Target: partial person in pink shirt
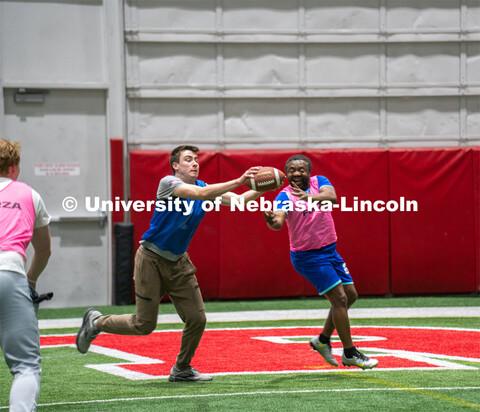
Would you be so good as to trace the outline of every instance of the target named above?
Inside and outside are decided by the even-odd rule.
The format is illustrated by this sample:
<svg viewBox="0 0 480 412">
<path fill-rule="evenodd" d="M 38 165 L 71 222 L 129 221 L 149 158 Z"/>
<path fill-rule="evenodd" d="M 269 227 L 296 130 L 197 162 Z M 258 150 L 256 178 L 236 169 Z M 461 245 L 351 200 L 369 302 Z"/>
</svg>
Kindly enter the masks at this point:
<svg viewBox="0 0 480 412">
<path fill-rule="evenodd" d="M 286 221 L 289 233 L 291 261 L 296 271 L 314 285 L 320 295 L 324 295 L 332 304 L 321 334 L 311 338 L 310 345 L 330 364 L 337 367 L 339 363 L 332 354 L 331 337 L 336 328 L 343 346 L 342 360 L 343 366 L 355 366 L 364 369 L 370 369 L 378 365 L 378 360 L 368 358 L 354 346 L 351 335 L 348 310 L 358 297 L 352 278 L 345 263 L 336 250 L 337 237 L 330 207 L 322 206 L 322 202 L 336 203 L 337 199 L 334 187 L 325 176 L 311 176 L 312 163 L 305 155 L 294 155 L 287 160 L 285 167 L 286 176 L 290 185 L 282 190 L 275 200 L 278 206 L 276 210 L 264 212 L 267 225 L 271 230 L 280 230 Z"/>
<path fill-rule="evenodd" d="M 32 298 L 35 294 L 36 281 L 46 266 L 50 256 L 50 236 L 49 227 L 50 217 L 39 194 L 24 183 L 17 181 L 20 171 L 20 144 L 0 138 L 0 345 L 6 362 L 14 378 L 10 393 L 10 411 L 35 411 L 40 387 L 40 376 L 41 372 L 38 323 Z M 31 263 L 27 270 L 27 261 L 26 250 L 31 241 L 34 251 Z"/>
</svg>

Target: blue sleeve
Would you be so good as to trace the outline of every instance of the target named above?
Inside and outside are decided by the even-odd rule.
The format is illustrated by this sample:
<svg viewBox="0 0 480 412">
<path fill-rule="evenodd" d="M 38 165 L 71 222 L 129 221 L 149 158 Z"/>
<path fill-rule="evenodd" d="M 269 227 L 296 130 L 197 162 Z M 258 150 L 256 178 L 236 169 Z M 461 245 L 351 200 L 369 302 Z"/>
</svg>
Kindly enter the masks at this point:
<svg viewBox="0 0 480 412">
<path fill-rule="evenodd" d="M 321 188 L 323 186 L 333 186 L 329 180 L 324 176 L 316 176 L 318 183 L 318 187 Z"/>
<path fill-rule="evenodd" d="M 275 199 L 277 209 L 280 210 L 288 209 L 288 206 L 287 206 L 290 202 L 288 195 L 283 191 L 279 193 Z M 288 210 L 284 210 L 287 212 L 288 214 Z"/>
</svg>

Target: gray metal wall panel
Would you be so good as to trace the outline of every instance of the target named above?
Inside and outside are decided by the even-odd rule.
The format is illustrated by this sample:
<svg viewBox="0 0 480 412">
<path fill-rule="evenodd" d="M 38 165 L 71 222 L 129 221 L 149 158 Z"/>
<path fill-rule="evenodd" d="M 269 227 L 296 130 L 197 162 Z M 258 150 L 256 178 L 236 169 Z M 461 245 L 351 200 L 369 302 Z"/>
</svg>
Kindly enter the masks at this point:
<svg viewBox="0 0 480 412">
<path fill-rule="evenodd" d="M 409 145 L 459 145 L 480 143 L 480 131 L 476 122 L 480 92 L 480 26 L 476 19 L 480 14 L 480 0 L 361 0 L 336 1 L 332 0 L 284 0 L 273 2 L 267 0 L 167 1 L 126 0 L 127 69 L 129 108 L 129 144 L 133 147 L 155 147 L 168 148 L 191 139 L 209 149 L 261 147 L 307 148 L 330 147 L 383 147 Z"/>
<path fill-rule="evenodd" d="M 65 0 L 49 2 L 22 0 L 24 1 L 2 1 L 2 52 L 4 60 L 2 74 L 4 84 L 56 83 L 63 85 L 105 83 L 105 58 L 104 25 L 101 0 L 86 0 L 80 5 L 76 2 Z"/>
</svg>

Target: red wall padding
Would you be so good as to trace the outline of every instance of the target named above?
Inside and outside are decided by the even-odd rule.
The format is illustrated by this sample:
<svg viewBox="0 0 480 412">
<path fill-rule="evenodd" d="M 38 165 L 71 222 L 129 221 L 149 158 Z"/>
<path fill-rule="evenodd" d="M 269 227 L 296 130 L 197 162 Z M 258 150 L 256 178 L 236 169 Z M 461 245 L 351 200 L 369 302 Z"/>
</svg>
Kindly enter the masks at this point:
<svg viewBox="0 0 480 412">
<path fill-rule="evenodd" d="M 221 244 L 219 252 L 220 273 L 219 282 L 219 298 L 243 298 L 289 296 L 294 296 L 310 294 L 314 291 L 308 289 L 308 284 L 294 270 L 289 259 L 288 236 L 286 228 L 278 232 L 268 229 L 261 212 L 238 211 L 232 212 L 229 207 L 223 207 L 220 213 L 220 232 Z M 259 152 L 239 150 L 237 151 L 223 151 L 220 156 L 219 175 L 219 181 L 225 181 L 241 176 L 250 166 L 272 166 L 283 170 L 285 161 L 289 154 L 282 151 Z M 268 192 L 262 197 L 272 202 L 275 198 L 276 192 Z M 243 186 L 234 191 L 239 194 L 250 189 Z"/>
<path fill-rule="evenodd" d="M 335 221 L 338 239 L 337 244 L 337 249 L 346 263 L 353 278 L 358 293 L 364 295 L 381 295 L 389 293 L 390 284 L 389 273 L 389 218 L 388 213 L 367 212 L 343 212 L 335 209 L 333 214 Z M 355 197 L 359 200 L 388 200 L 388 174 L 384 172 L 388 169 L 388 152 L 384 150 L 332 150 L 303 153 L 311 159 L 314 166 L 313 173 L 318 174 L 323 174 L 328 177 L 335 188 L 339 203 L 344 196 L 350 208 Z"/>
<path fill-rule="evenodd" d="M 419 293 L 449 293 L 474 291 L 476 280 L 476 264 L 473 177 L 473 151 L 469 149 L 431 149 L 397 150 L 390 150 L 390 197 L 397 200 L 401 195 L 408 199 L 418 201 L 419 209 L 417 213 L 391 213 L 391 286 L 393 294 Z"/>
<path fill-rule="evenodd" d="M 419 203 L 419 212 L 342 212 L 335 209 L 334 214 L 338 237 L 338 250 L 348 265 L 360 294 L 365 295 L 478 292 L 480 280 L 480 263 L 478 253 L 480 242 L 480 148 L 430 149 L 314 150 L 302 153 L 311 158 L 314 166 L 313 173 L 326 175 L 335 187 L 340 201 L 343 196 L 350 207 L 355 196 L 360 200 L 398 200 L 401 196 Z M 197 275 L 205 298 L 250 298 L 316 295 L 314 288 L 293 270 L 289 258 L 288 235 L 286 227 L 276 233 L 266 227 L 261 212 L 233 212 L 224 206 L 220 212 L 209 212 L 197 231 L 188 251 L 198 270 Z M 204 151 L 199 153 L 201 166 L 200 179 L 210 184 L 237 178 L 249 167 L 255 165 L 268 165 L 282 169 L 289 156 L 300 152 L 280 151 L 229 150 L 220 152 Z M 131 151 L 130 156 L 131 200 L 154 200 L 160 178 L 171 172 L 166 151 Z M 136 245 L 148 226 L 152 213 L 145 212 L 139 213 L 133 212 L 131 217 L 135 227 Z M 262 197 L 272 201 L 277 193 L 269 192 Z M 241 193 L 246 187 L 241 187 L 234 191 Z"/>
<path fill-rule="evenodd" d="M 480 291 L 480 147 L 473 147 L 473 160 L 474 180 L 473 184 L 474 196 L 474 207 L 475 229 L 475 239 L 476 261 L 476 282 L 475 291 Z"/>
<path fill-rule="evenodd" d="M 288 232 L 286 226 L 279 232 L 274 232 L 267 228 L 262 213 L 221 211 L 221 237 L 226 240 L 222 244 L 220 256 L 220 298 L 316 295 L 316 291 L 312 285 L 295 272 L 290 262 L 289 253 Z M 341 213 L 334 210 L 334 215 L 338 237 L 338 250 L 346 262 L 357 286 L 359 293 L 366 294 L 387 294 L 389 289 L 388 232 L 388 215 L 368 213 Z M 354 151 L 322 151 L 302 153 L 309 156 L 314 166 L 312 173 L 327 176 L 335 187 L 338 195 L 350 198 L 357 195 L 361 198 L 386 199 L 388 194 L 388 178 L 383 172 L 387 167 L 387 152 L 382 150 Z M 282 151 L 256 152 L 239 150 L 222 152 L 219 181 L 223 181 L 241 175 L 250 165 L 269 165 L 283 170 L 286 160 L 294 153 Z M 380 240 L 375 249 L 375 259 L 371 258 L 371 243 Z M 264 197 L 269 200 L 274 200 L 276 192 L 268 192 Z M 244 190 L 240 188 L 236 193 L 240 193 Z"/>
</svg>

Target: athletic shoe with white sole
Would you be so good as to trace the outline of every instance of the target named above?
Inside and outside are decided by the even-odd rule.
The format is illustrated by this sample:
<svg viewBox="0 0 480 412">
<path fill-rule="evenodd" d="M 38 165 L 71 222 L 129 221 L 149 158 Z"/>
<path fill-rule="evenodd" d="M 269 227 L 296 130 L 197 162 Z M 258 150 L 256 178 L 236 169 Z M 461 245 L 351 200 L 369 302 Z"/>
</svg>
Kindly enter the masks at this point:
<svg viewBox="0 0 480 412">
<path fill-rule="evenodd" d="M 331 346 L 329 343 L 325 344 L 321 343 L 319 339 L 319 335 L 312 337 L 310 340 L 310 345 L 312 349 L 316 351 L 323 357 L 325 361 L 333 366 L 338 367 L 338 363 L 337 361 L 333 356 L 331 350 Z"/>
<path fill-rule="evenodd" d="M 171 373 L 168 379 L 171 382 L 193 382 L 210 381 L 213 379 L 211 375 L 203 374 L 199 373 L 198 370 L 194 369 L 190 366 L 189 368 L 179 371 L 175 365 L 171 368 Z"/>
<path fill-rule="evenodd" d="M 375 359 L 371 359 L 357 350 L 357 354 L 350 358 L 346 357 L 344 352 L 342 355 L 342 364 L 349 367 L 354 366 L 358 367 L 364 370 L 367 369 L 371 369 L 377 366 L 379 362 Z"/>
<path fill-rule="evenodd" d="M 76 341 L 76 345 L 79 352 L 83 353 L 87 352 L 92 341 L 97 337 L 100 332 L 94 324 L 94 321 L 99 318 L 102 314 L 93 308 L 89 308 L 85 313 L 83 319 L 82 325 L 77 334 Z"/>
</svg>

